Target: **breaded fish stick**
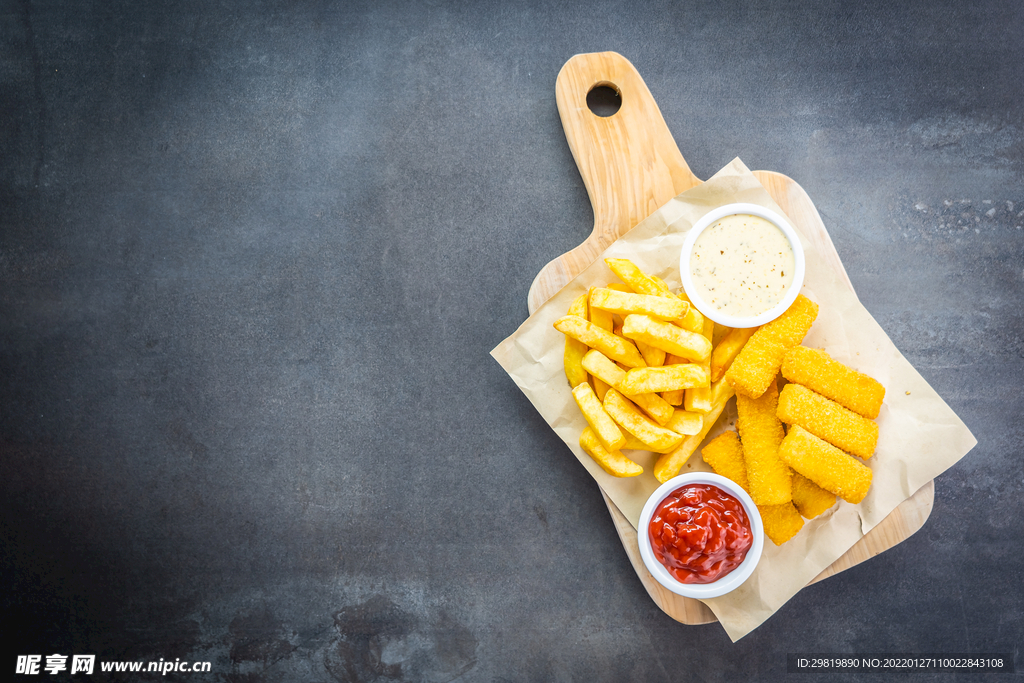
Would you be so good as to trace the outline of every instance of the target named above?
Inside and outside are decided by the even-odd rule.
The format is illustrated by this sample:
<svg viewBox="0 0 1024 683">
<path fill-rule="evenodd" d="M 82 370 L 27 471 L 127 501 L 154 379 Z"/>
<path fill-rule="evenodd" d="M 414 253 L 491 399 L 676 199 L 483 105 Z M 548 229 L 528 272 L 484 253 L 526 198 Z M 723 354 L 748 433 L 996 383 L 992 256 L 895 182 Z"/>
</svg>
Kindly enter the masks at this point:
<svg viewBox="0 0 1024 683">
<path fill-rule="evenodd" d="M 789 540 L 799 532 L 804 524 L 803 519 L 794 504 L 792 502 L 780 505 L 757 506 L 761 517 L 765 534 L 775 545 L 779 546 Z"/>
<path fill-rule="evenodd" d="M 757 400 L 737 394 L 737 427 L 743 448 L 751 497 L 757 505 L 781 505 L 792 501 L 791 470 L 779 459 L 778 448 L 785 435 L 783 426 L 776 414 L 779 395 L 774 380 Z"/>
<path fill-rule="evenodd" d="M 801 516 L 812 519 L 830 509 L 836 503 L 836 496 L 832 493 L 823 489 L 799 473 L 794 472 L 792 480 L 793 494 L 793 502 Z"/>
<path fill-rule="evenodd" d="M 777 414 L 779 419 L 790 425 L 799 425 L 814 435 L 847 452 L 866 460 L 872 456 L 876 447 L 879 433 L 877 424 L 800 385 L 790 383 L 785 386 L 780 396 Z"/>
<path fill-rule="evenodd" d="M 851 456 L 813 435 L 798 425 L 793 425 L 779 448 L 779 457 L 795 471 L 809 479 L 822 488 L 853 504 L 861 502 L 867 494 L 872 478 L 872 470 Z"/>
<path fill-rule="evenodd" d="M 786 351 L 781 369 L 784 377 L 791 382 L 803 385 L 814 391 L 867 418 L 877 419 L 886 389 L 878 382 L 866 374 L 860 373 L 833 359 L 823 350 L 813 349 L 802 346 L 796 346 Z"/>
<path fill-rule="evenodd" d="M 725 374 L 725 378 L 733 384 L 737 394 L 753 398 L 759 397 L 778 374 L 785 352 L 790 348 L 799 344 L 810 329 L 818 311 L 818 306 L 803 295 L 798 295 L 792 306 L 778 318 L 760 327 L 748 340 Z"/>
<path fill-rule="evenodd" d="M 728 369 L 745 344 L 758 328 L 732 328 L 714 348 L 711 359 L 711 381 L 716 381 L 722 377 Z"/>
<path fill-rule="evenodd" d="M 720 416 L 727 402 L 733 395 L 732 385 L 723 380 L 712 385 L 712 410 L 704 415 L 702 428 L 698 434 L 686 437 L 682 443 L 673 450 L 660 456 L 657 460 L 654 467 L 654 473 L 659 482 L 663 483 L 676 476 L 681 468 L 699 446 Z"/>
<path fill-rule="evenodd" d="M 742 445 L 736 433 L 730 431 L 722 434 L 702 449 L 703 458 L 715 472 L 734 481 L 749 493 L 749 487 Z M 792 502 L 780 505 L 763 505 L 758 507 L 766 535 L 776 545 L 781 545 L 798 533 L 804 524 L 799 511 Z M 801 477 L 806 482 L 820 491 L 822 490 Z M 796 494 L 796 486 L 794 482 L 794 497 Z M 832 496 L 833 504 L 836 497 Z"/>
<path fill-rule="evenodd" d="M 749 486 L 742 446 L 736 431 L 726 431 L 707 444 L 701 451 L 703 460 L 718 474 L 732 480 L 749 493 Z"/>
<path fill-rule="evenodd" d="M 581 434 L 579 442 L 582 449 L 589 455 L 608 473 L 616 477 L 630 477 L 639 475 L 643 472 L 643 468 L 617 450 L 611 451 L 606 449 L 591 427 L 586 427 Z"/>
</svg>

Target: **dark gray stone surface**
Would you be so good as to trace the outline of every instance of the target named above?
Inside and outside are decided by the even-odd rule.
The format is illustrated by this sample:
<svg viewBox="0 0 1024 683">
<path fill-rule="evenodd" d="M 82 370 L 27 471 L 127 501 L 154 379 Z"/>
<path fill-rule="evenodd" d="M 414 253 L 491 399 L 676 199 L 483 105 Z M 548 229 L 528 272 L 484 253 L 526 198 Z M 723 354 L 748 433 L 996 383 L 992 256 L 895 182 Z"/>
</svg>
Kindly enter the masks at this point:
<svg viewBox="0 0 1024 683">
<path fill-rule="evenodd" d="M 35 2 L 3 2 L 0 21 L 0 583 L 7 672 L 18 654 L 95 653 L 101 659 L 210 660 L 204 681 L 578 681 L 780 680 L 790 652 L 1017 652 L 1024 636 L 1021 385 L 1024 380 L 1024 78 L 1024 10 L 1016 2 L 450 3 Z M 980 440 L 975 450 L 938 480 L 935 509 L 925 528 L 897 548 L 797 595 L 760 629 L 733 645 L 718 625 L 687 627 L 672 622 L 649 600 L 623 554 L 596 486 L 487 352 L 525 320 L 527 287 L 543 264 L 585 239 L 593 222 L 589 203 L 560 126 L 552 91 L 558 70 L 575 52 L 622 52 L 644 76 L 693 171 L 706 178 L 732 158 L 793 176 L 815 201 L 864 304 Z M 985 675 L 917 674 L 913 680 L 985 680 Z"/>
</svg>

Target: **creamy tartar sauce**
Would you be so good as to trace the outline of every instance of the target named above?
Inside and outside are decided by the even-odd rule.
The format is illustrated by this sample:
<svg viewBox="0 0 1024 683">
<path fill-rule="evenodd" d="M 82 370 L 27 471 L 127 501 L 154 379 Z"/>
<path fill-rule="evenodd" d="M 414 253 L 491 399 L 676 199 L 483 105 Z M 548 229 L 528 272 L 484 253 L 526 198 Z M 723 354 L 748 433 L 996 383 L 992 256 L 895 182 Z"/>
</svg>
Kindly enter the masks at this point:
<svg viewBox="0 0 1024 683">
<path fill-rule="evenodd" d="M 786 235 L 774 224 L 758 216 L 738 214 L 724 217 L 704 230 L 696 239 L 690 258 L 692 280 L 700 295 L 708 304 L 725 314 L 740 317 L 754 317 L 771 309 L 779 303 L 792 282 L 795 270 L 795 256 Z"/>
</svg>

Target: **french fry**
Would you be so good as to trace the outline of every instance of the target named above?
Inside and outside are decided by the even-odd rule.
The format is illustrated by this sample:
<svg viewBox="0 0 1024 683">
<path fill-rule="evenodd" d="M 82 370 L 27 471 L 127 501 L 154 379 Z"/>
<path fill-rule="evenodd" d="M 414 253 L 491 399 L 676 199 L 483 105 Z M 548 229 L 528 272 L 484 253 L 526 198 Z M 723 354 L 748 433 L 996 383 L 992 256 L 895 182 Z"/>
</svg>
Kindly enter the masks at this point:
<svg viewBox="0 0 1024 683">
<path fill-rule="evenodd" d="M 581 434 L 579 442 L 582 449 L 609 474 L 616 477 L 631 477 L 639 475 L 644 471 L 642 467 L 622 454 L 619 450 L 610 451 L 606 449 L 591 427 L 586 427 Z"/>
<path fill-rule="evenodd" d="M 623 391 L 620 385 L 628 373 L 597 350 L 591 349 L 584 357 L 581 363 L 584 369 L 594 377 L 595 382 L 601 382 L 606 392 L 609 385 L 624 394 L 661 425 L 665 425 L 673 416 L 674 408 L 655 393 L 647 393 L 635 395 L 627 391 Z M 598 396 L 603 402 L 605 394 L 598 392 Z"/>
<path fill-rule="evenodd" d="M 734 329 L 721 324 L 715 324 L 712 342 L 713 347 L 717 348 L 726 335 Z"/>
<path fill-rule="evenodd" d="M 603 402 L 605 396 L 610 387 L 610 385 L 599 378 L 595 376 L 592 376 L 592 384 L 596 395 L 599 400 Z"/>
<path fill-rule="evenodd" d="M 634 341 L 637 347 L 645 361 L 648 367 L 659 367 L 665 365 L 665 360 L 668 354 L 664 350 L 651 346 L 639 341 Z"/>
<path fill-rule="evenodd" d="M 629 339 L 638 340 L 694 362 L 702 362 L 710 357 L 712 343 L 699 334 L 693 333 L 671 324 L 644 315 L 632 314 L 624 319 L 622 335 Z"/>
<path fill-rule="evenodd" d="M 885 387 L 866 374 L 860 373 L 833 359 L 823 350 L 813 349 L 802 346 L 795 346 L 787 351 L 784 357 L 781 370 L 784 377 L 791 382 L 805 386 L 866 418 L 873 419 L 878 417 L 885 393 Z"/>
<path fill-rule="evenodd" d="M 587 382 L 587 375 L 581 364 L 582 359 L 588 350 L 587 345 L 566 334 L 565 339 L 564 357 L 563 355 L 565 373 L 570 386 L 574 387 L 583 382 Z M 587 317 L 587 295 L 580 295 L 570 307 L 568 313 L 582 317 Z"/>
<path fill-rule="evenodd" d="M 633 395 L 669 391 L 691 387 L 708 386 L 708 380 L 706 372 L 700 365 L 691 363 L 658 367 L 634 368 L 626 372 L 624 377 L 620 383 L 620 391 L 628 395 Z"/>
<path fill-rule="evenodd" d="M 792 480 L 793 492 L 793 502 L 801 516 L 811 520 L 833 507 L 836 501 L 836 495 L 823 489 L 810 480 L 794 471 Z"/>
<path fill-rule="evenodd" d="M 669 421 L 663 426 L 675 432 L 687 436 L 697 435 L 703 429 L 704 416 L 700 413 L 695 413 L 676 409 Z"/>
<path fill-rule="evenodd" d="M 636 293 L 655 296 L 674 296 L 665 284 L 659 280 L 655 280 L 646 274 L 629 259 L 605 259 L 605 262 L 614 273 Z"/>
<path fill-rule="evenodd" d="M 701 451 L 703 460 L 712 468 L 714 472 L 733 481 L 749 493 L 749 486 L 742 446 L 737 433 L 733 431 L 726 431 L 707 444 Z"/>
<path fill-rule="evenodd" d="M 723 376 L 733 385 L 737 394 L 753 398 L 759 397 L 778 374 L 785 352 L 790 348 L 799 344 L 807 333 L 817 315 L 818 306 L 801 294 L 790 308 L 778 318 L 760 327 L 749 339 Z"/>
<path fill-rule="evenodd" d="M 705 320 L 703 315 L 698 311 L 696 307 L 691 304 L 690 308 L 685 316 L 680 320 L 675 323 L 684 329 L 698 334 L 702 332 Z M 689 302 L 688 296 L 683 292 L 675 296 L 685 301 Z M 659 280 L 657 281 L 664 285 L 664 283 Z"/>
<path fill-rule="evenodd" d="M 629 293 L 635 293 L 633 289 L 627 285 L 622 283 L 608 283 L 605 288 L 620 292 Z"/>
<path fill-rule="evenodd" d="M 726 334 L 714 349 L 711 358 L 711 381 L 716 381 L 722 377 L 728 369 L 745 344 L 758 328 L 733 328 Z"/>
<path fill-rule="evenodd" d="M 773 381 L 759 399 L 753 399 L 737 394 L 737 426 L 744 452 L 751 497 L 757 505 L 780 505 L 792 501 L 791 471 L 779 457 L 778 448 L 785 435 L 782 423 L 776 415 L 778 400 L 778 392 Z"/>
<path fill-rule="evenodd" d="M 799 384 L 790 383 L 785 386 L 780 396 L 777 413 L 779 419 L 788 424 L 799 425 L 811 433 L 846 452 L 866 460 L 873 455 L 878 440 L 879 428 L 875 422 L 855 413 Z"/>
<path fill-rule="evenodd" d="M 686 437 L 682 443 L 670 452 L 661 455 L 657 460 L 654 467 L 654 473 L 659 482 L 664 483 L 676 475 L 707 435 L 720 416 L 728 401 L 733 395 L 733 387 L 723 379 L 712 385 L 712 410 L 703 416 L 703 424 L 701 430 L 698 434 Z"/>
<path fill-rule="evenodd" d="M 584 417 L 604 446 L 609 451 L 615 451 L 621 448 L 625 443 L 625 438 L 615 422 L 604 409 L 590 384 L 584 382 L 573 389 L 572 394 Z"/>
<path fill-rule="evenodd" d="M 708 385 L 704 387 L 699 387 L 687 388 L 685 392 L 684 403 L 684 407 L 687 411 L 700 412 L 706 412 L 711 409 L 710 392 L 710 357 L 700 365 L 709 379 Z M 704 320 L 702 335 L 710 342 L 714 335 L 715 324 L 709 317 Z"/>
<path fill-rule="evenodd" d="M 592 298 L 593 294 L 598 288 L 591 287 L 588 296 L 588 310 L 589 314 L 588 318 L 592 323 L 608 332 L 613 332 L 613 317 L 611 312 L 595 307 L 589 305 L 589 300 Z"/>
<path fill-rule="evenodd" d="M 649 447 L 644 443 L 628 432 L 623 432 L 626 439 L 626 443 L 623 447 L 623 449 L 635 450 L 650 451 Z"/>
<path fill-rule="evenodd" d="M 674 406 L 682 406 L 684 401 L 684 396 L 685 390 L 674 390 L 676 391 L 663 392 L 661 395 L 668 403 Z M 663 365 L 669 365 L 682 364 L 688 362 L 685 358 L 669 353 L 667 353 Z"/>
<path fill-rule="evenodd" d="M 758 506 L 765 534 L 775 545 L 779 546 L 789 540 L 801 530 L 804 524 L 802 517 L 793 503 L 789 502 L 781 505 Z"/>
<path fill-rule="evenodd" d="M 660 452 L 670 450 L 683 440 L 683 436 L 662 427 L 656 424 L 641 413 L 639 409 L 615 389 L 609 389 L 603 404 L 606 413 L 625 430 L 647 445 L 649 450 Z"/>
<path fill-rule="evenodd" d="M 574 338 L 590 347 L 598 350 L 611 359 L 621 362 L 630 367 L 645 367 L 645 363 L 635 345 L 628 340 L 606 331 L 580 316 L 568 315 L 555 321 L 554 326 L 557 330 Z"/>
<path fill-rule="evenodd" d="M 820 487 L 853 504 L 861 503 L 869 490 L 872 478 L 872 470 L 853 457 L 810 433 L 798 425 L 794 425 L 789 431 L 779 448 L 779 457 L 796 472 L 809 479 Z"/>
<path fill-rule="evenodd" d="M 655 318 L 667 321 L 674 321 L 682 318 L 690 308 L 690 304 L 679 299 L 641 294 L 628 294 L 609 289 L 595 288 L 590 292 L 589 305 L 595 308 L 624 316 L 634 313 L 648 315 Z"/>
</svg>

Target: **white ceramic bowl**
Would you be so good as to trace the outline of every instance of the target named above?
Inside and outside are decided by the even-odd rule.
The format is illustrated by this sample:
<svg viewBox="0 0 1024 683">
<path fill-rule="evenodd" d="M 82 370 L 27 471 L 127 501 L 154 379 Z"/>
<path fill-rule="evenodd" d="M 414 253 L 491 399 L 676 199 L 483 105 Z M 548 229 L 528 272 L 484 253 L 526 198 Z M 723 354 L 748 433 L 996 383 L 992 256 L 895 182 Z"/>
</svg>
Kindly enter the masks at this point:
<svg viewBox="0 0 1024 683">
<path fill-rule="evenodd" d="M 762 522 L 756 507 L 749 495 L 733 481 L 717 474 L 701 472 L 694 472 L 677 476 L 661 485 L 649 498 L 641 513 L 638 530 L 639 549 L 644 563 L 648 570 L 661 585 L 674 593 L 687 597 L 701 599 L 717 597 L 725 594 L 740 586 L 753 572 L 761 556 L 764 542 L 764 532 Z M 711 583 L 703 584 L 686 584 L 675 579 L 656 557 L 651 544 L 648 528 L 655 509 L 670 494 L 681 487 L 693 484 L 711 484 L 740 500 L 751 526 L 753 542 L 742 563 L 728 574 Z"/>
<path fill-rule="evenodd" d="M 791 306 L 801 289 L 805 274 L 805 258 L 803 248 L 796 231 L 784 217 L 777 213 L 756 204 L 742 203 L 735 203 L 722 206 L 709 212 L 698 221 L 688 233 L 680 255 L 680 275 L 684 290 L 694 306 L 703 314 L 715 322 L 732 328 L 747 328 L 759 326 L 777 318 Z M 694 284 L 690 270 L 690 257 L 695 241 L 704 230 L 722 218 L 737 214 L 752 215 L 764 218 L 778 227 L 787 238 L 793 250 L 795 262 L 795 271 L 792 283 L 779 303 L 774 307 L 755 317 L 744 317 L 732 316 L 721 312 L 711 306 L 701 297 Z"/>
</svg>

